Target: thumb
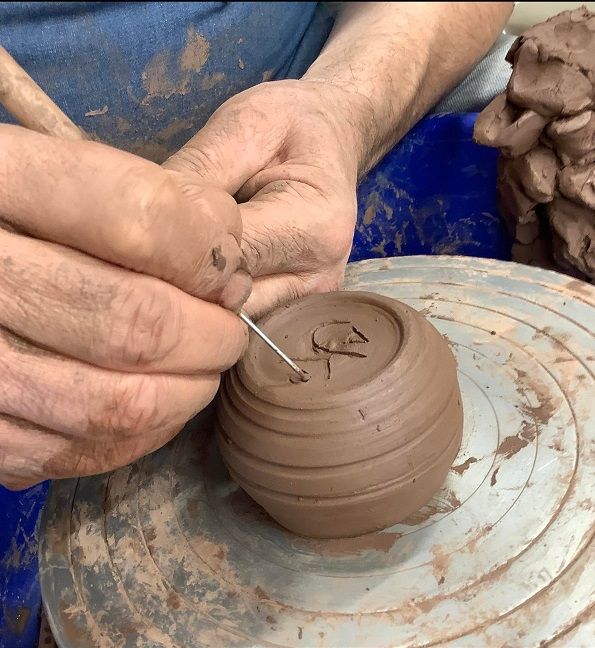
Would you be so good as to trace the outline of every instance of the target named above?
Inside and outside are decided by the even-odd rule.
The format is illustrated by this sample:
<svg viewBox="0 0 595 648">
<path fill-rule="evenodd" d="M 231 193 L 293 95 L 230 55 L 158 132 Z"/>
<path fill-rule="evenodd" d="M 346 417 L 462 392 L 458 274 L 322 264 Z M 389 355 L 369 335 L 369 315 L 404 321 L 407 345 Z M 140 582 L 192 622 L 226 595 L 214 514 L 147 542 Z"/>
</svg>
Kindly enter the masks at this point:
<svg viewBox="0 0 595 648">
<path fill-rule="evenodd" d="M 257 319 L 274 309 L 288 302 L 294 301 L 316 290 L 309 289 L 310 280 L 293 274 L 281 274 L 261 277 L 254 280 L 252 293 L 244 306 L 244 311 L 251 317 Z"/>
<path fill-rule="evenodd" d="M 254 277 L 284 273 L 307 273 L 316 266 L 321 244 L 319 237 L 322 228 L 317 217 L 319 210 L 316 191 L 304 183 L 282 180 L 268 184 L 257 192 L 251 200 L 239 205 L 243 226 L 242 249 L 250 274 Z"/>
<path fill-rule="evenodd" d="M 241 95 L 237 95 L 221 106 L 212 116 L 205 125 L 193 138 L 163 164 L 165 168 L 177 171 L 193 172 L 206 182 L 235 195 L 246 182 L 260 171 L 276 161 L 283 143 L 287 135 L 288 127 L 284 120 L 275 119 L 254 105 L 246 102 Z"/>
</svg>

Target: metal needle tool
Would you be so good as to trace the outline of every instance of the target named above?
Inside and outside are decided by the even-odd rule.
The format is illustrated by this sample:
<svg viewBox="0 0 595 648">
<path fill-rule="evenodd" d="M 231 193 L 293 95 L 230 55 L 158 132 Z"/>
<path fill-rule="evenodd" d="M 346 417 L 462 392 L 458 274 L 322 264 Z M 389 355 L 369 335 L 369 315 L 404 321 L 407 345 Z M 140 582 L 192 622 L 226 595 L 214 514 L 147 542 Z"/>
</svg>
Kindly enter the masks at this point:
<svg viewBox="0 0 595 648">
<path fill-rule="evenodd" d="M 86 133 L 72 122 L 21 67 L 1 45 L 0 47 L 0 103 L 23 125 L 35 131 L 71 140 L 87 139 Z M 305 382 L 309 380 L 310 375 L 299 367 L 256 326 L 246 314 L 240 312 L 239 316 L 248 326 L 253 331 Z"/>
<path fill-rule="evenodd" d="M 278 347 L 272 342 L 264 332 L 255 325 L 247 315 L 242 312 L 239 315 L 240 319 L 269 346 L 269 348 L 275 352 L 300 378 L 301 382 L 307 382 L 310 378 L 310 374 L 302 369 Z"/>
</svg>

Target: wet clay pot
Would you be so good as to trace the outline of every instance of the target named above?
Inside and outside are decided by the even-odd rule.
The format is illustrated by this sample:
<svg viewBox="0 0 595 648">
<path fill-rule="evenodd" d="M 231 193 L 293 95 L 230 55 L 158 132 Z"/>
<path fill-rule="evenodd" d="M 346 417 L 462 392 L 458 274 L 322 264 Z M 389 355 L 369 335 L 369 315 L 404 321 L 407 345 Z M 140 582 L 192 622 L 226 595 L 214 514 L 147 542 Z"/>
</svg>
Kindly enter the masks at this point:
<svg viewBox="0 0 595 648">
<path fill-rule="evenodd" d="M 259 322 L 265 332 L 312 376 L 305 384 L 254 335 L 242 360 L 226 376 L 217 407 L 217 434 L 222 455 L 233 479 L 279 523 L 299 535 L 323 538 L 349 537 L 391 526 L 423 506 L 443 482 L 461 444 L 463 415 L 454 359 L 445 339 L 420 313 L 395 300 L 367 292 L 339 292 L 308 297 L 280 308 Z"/>
</svg>

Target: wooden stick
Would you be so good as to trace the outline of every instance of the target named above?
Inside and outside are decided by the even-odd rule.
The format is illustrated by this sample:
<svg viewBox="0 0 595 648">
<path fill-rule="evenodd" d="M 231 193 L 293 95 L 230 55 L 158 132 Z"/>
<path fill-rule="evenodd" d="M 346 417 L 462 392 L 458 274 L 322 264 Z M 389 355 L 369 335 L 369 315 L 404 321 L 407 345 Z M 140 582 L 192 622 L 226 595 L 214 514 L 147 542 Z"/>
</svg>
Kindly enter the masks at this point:
<svg viewBox="0 0 595 648">
<path fill-rule="evenodd" d="M 35 131 L 69 140 L 78 140 L 87 139 L 85 132 L 73 123 L 20 66 L 4 48 L 0 46 L 0 102 L 19 123 L 27 128 Z"/>
</svg>

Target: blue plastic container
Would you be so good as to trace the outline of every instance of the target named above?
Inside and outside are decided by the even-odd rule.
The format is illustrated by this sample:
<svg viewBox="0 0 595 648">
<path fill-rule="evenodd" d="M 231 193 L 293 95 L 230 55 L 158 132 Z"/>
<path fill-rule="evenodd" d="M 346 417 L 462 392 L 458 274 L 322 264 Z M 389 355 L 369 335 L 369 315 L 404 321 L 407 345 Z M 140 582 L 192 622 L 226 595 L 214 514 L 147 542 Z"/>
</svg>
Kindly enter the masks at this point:
<svg viewBox="0 0 595 648">
<path fill-rule="evenodd" d="M 475 145 L 472 140 L 472 130 L 476 114 L 448 114 L 428 117 L 418 124 L 361 184 L 358 195 L 358 219 L 351 260 L 385 256 L 421 254 L 456 254 L 509 259 L 510 242 L 498 212 L 496 196 L 496 167 L 497 151 Z M 14 493 L 0 487 L 0 648 L 36 648 L 39 629 L 40 595 L 37 577 L 37 522 L 49 485 L 44 484 L 24 492 Z"/>
<path fill-rule="evenodd" d="M 49 481 L 22 492 L 8 491 L 0 485 L 0 648 L 37 648 L 39 633 L 39 614 L 41 601 L 38 577 L 37 546 L 37 526 L 40 512 L 48 492 Z"/>
<path fill-rule="evenodd" d="M 511 242 L 498 210 L 496 191 L 496 173 L 497 150 L 476 145 L 472 139 L 472 131 L 477 113 L 433 115 L 423 120 L 380 163 L 361 184 L 358 194 L 358 220 L 350 261 L 376 257 L 427 254 L 448 254 L 474 256 L 509 260 Z"/>
</svg>

